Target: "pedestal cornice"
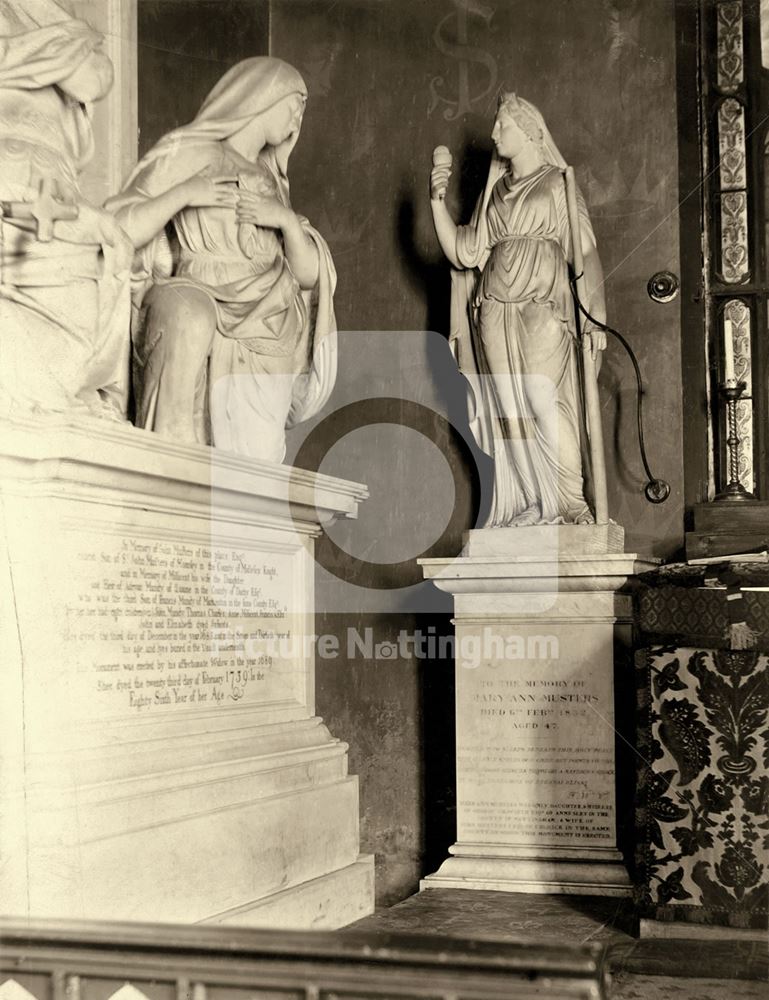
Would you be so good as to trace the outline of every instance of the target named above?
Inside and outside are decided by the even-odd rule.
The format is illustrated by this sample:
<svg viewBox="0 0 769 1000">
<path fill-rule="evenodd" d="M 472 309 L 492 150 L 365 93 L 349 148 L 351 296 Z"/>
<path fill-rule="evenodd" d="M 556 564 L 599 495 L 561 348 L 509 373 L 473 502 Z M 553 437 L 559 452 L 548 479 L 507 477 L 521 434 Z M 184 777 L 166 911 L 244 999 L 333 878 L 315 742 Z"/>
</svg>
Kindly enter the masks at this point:
<svg viewBox="0 0 769 1000">
<path fill-rule="evenodd" d="M 356 518 L 360 502 L 369 496 L 364 485 L 280 464 L 255 460 L 206 446 L 179 443 L 133 426 L 90 418 L 52 415 L 2 421 L 1 428 L 0 482 L 4 492 L 38 496 L 83 495 L 82 499 L 96 495 L 105 503 L 115 502 L 161 511 L 171 504 L 176 512 L 181 504 L 191 513 L 208 517 L 214 507 L 218 516 L 226 518 L 229 510 L 240 521 L 243 516 L 276 528 L 281 520 L 298 533 L 315 535 L 326 525 L 341 517 Z"/>
<path fill-rule="evenodd" d="M 616 591 L 625 586 L 631 577 L 655 568 L 659 564 L 659 560 L 631 553 L 571 555 L 561 557 L 507 556 L 458 557 L 453 559 L 420 559 L 426 577 L 440 589 L 453 594 L 476 593 L 599 591 Z"/>
</svg>

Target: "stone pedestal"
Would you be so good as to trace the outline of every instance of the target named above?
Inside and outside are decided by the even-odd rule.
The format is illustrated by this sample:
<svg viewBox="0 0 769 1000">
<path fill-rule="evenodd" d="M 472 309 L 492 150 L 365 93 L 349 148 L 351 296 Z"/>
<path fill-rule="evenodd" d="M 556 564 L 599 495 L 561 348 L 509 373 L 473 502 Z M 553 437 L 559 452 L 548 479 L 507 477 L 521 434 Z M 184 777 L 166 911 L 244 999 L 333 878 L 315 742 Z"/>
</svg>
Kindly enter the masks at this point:
<svg viewBox="0 0 769 1000">
<path fill-rule="evenodd" d="M 440 870 L 422 881 L 422 888 L 468 888 L 525 892 L 627 895 L 631 886 L 616 843 L 614 695 L 614 643 L 630 640 L 631 613 L 628 579 L 655 563 L 622 552 L 622 530 L 615 526 L 499 529 L 471 532 L 463 554 L 457 559 L 423 559 L 425 576 L 454 597 L 456 635 L 457 841 Z"/>
<path fill-rule="evenodd" d="M 0 461 L 2 512 L 2 703 L 0 712 L 0 898 L 3 912 L 20 916 L 226 923 L 278 927 L 339 927 L 373 911 L 373 859 L 359 856 L 358 779 L 347 774 L 347 750 L 314 713 L 313 604 L 313 542 L 323 520 L 354 515 L 366 492 L 360 485 L 194 446 L 182 446 L 130 426 L 52 418 L 3 425 Z"/>
</svg>

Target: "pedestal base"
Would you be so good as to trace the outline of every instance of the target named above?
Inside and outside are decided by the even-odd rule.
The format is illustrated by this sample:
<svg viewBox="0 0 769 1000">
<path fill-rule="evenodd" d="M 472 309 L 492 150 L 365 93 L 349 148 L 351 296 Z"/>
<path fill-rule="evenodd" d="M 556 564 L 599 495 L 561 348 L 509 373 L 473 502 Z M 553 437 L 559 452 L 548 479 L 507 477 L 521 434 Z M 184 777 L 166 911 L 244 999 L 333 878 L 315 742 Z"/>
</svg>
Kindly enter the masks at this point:
<svg viewBox="0 0 769 1000">
<path fill-rule="evenodd" d="M 614 704 L 615 643 L 629 645 L 632 613 L 628 582 L 633 575 L 656 565 L 620 551 L 623 532 L 618 525 L 568 526 L 474 530 L 461 557 L 454 560 L 422 560 L 426 577 L 454 596 L 456 636 L 457 755 L 457 843 L 440 869 L 422 882 L 422 887 L 469 888 L 521 892 L 627 896 L 632 889 L 616 841 L 616 798 Z"/>
<path fill-rule="evenodd" d="M 543 562 L 567 556 L 575 556 L 618 554 L 624 552 L 624 528 L 613 522 L 600 525 L 589 524 L 539 525 L 522 528 L 518 527 L 472 530 L 466 533 L 463 557 L 510 556 L 517 558 L 532 556 Z"/>
<path fill-rule="evenodd" d="M 420 889 L 441 888 L 486 890 L 529 893 L 616 896 L 630 896 L 631 884 L 619 852 L 606 852 L 615 856 L 602 860 L 569 861 L 562 856 L 554 859 L 494 857 L 487 854 L 482 857 L 449 857 L 437 872 L 420 881 Z"/>
<path fill-rule="evenodd" d="M 200 447 L 179 445 L 145 431 L 106 422 L 52 418 L 5 424 L 0 455 L 0 550 L 0 651 L 4 688 L 0 708 L 0 904 L 6 914 L 30 917 L 225 923 L 300 928 L 340 926 L 373 912 L 373 858 L 360 856 L 357 778 L 347 773 L 347 747 L 314 715 L 313 609 L 313 540 L 323 519 L 353 515 L 366 490 L 358 485 Z"/>
<path fill-rule="evenodd" d="M 202 922 L 210 925 L 268 927 L 275 930 L 292 929 L 332 930 L 346 926 L 371 914 L 372 910 L 371 901 L 374 895 L 374 855 L 361 855 L 353 864 L 290 889 L 284 890 L 208 918 Z"/>
</svg>

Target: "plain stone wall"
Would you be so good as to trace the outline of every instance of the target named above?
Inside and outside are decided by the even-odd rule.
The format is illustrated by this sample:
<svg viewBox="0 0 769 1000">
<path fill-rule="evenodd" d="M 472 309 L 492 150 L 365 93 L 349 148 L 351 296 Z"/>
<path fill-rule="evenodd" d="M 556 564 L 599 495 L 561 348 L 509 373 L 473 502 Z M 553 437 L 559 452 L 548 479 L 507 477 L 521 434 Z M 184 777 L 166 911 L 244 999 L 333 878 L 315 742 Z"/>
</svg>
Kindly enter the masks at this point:
<svg viewBox="0 0 769 1000">
<path fill-rule="evenodd" d="M 192 120 L 208 92 L 231 65 L 247 57 L 267 54 L 269 13 L 267 0 L 138 0 L 139 150 L 141 156 L 169 130 Z"/>
<path fill-rule="evenodd" d="M 403 405 L 401 420 L 429 443 L 398 448 L 398 404 L 386 403 L 386 424 L 359 430 L 329 452 L 321 469 L 370 483 L 370 512 L 338 536 L 361 563 L 335 551 L 337 574 L 351 576 L 361 590 L 343 594 L 326 572 L 319 572 L 317 630 L 340 637 L 340 655 L 317 661 L 317 708 L 335 734 L 349 741 L 351 770 L 361 776 L 363 850 L 376 852 L 379 902 L 391 903 L 415 890 L 419 876 L 437 868 L 453 838 L 453 683 L 450 664 L 405 657 L 386 662 L 346 656 L 346 629 L 372 627 L 377 642 L 396 638 L 400 629 L 450 633 L 450 607 L 439 603 L 430 615 L 397 583 L 412 579 L 415 557 L 427 546 L 433 556 L 457 552 L 478 497 L 474 461 L 456 442 L 466 429 L 461 389 L 447 354 L 426 331 L 447 336 L 449 276 L 432 231 L 426 185 L 433 146 L 443 142 L 453 150 L 456 166 L 450 202 L 456 216 L 465 221 L 485 180 L 496 95 L 500 89 L 514 90 L 540 107 L 566 160 L 573 163 L 589 205 L 607 278 L 609 321 L 625 333 L 637 351 L 647 387 L 647 442 L 654 472 L 672 483 L 674 496 L 659 508 L 646 503 L 635 432 L 635 387 L 629 360 L 611 343 L 600 380 L 608 454 L 611 515 L 626 528 L 628 551 L 671 556 L 683 537 L 679 304 L 657 305 L 646 296 L 646 281 L 659 269 L 678 271 L 677 180 L 674 5 L 665 0 L 633 4 L 592 0 L 496 0 L 462 14 L 451 0 L 274 0 L 270 3 L 236 0 L 140 0 L 140 110 L 142 151 L 171 126 L 189 119 L 213 82 L 239 58 L 267 51 L 298 66 L 311 93 L 301 137 L 290 163 L 293 204 L 327 237 L 338 272 L 336 311 L 342 338 L 339 387 L 326 414 L 357 399 L 413 398 L 449 417 L 457 432 Z M 343 432 L 330 420 L 301 461 L 315 465 Z M 429 440 L 446 456 L 458 501 L 453 520 L 444 510 L 446 487 Z M 303 428 L 292 440 L 292 458 L 312 428 Z M 397 340 L 373 336 L 372 331 L 411 331 Z"/>
</svg>

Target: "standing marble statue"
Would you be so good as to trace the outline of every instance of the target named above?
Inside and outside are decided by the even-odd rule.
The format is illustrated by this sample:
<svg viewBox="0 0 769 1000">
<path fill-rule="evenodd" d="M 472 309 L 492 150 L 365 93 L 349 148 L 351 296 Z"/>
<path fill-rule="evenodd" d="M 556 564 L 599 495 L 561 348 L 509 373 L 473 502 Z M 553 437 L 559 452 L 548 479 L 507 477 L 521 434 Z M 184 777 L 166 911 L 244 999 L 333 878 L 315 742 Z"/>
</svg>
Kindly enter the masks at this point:
<svg viewBox="0 0 769 1000">
<path fill-rule="evenodd" d="M 336 328 L 332 302 L 336 276 L 328 247 L 319 233 L 290 207 L 287 162 L 299 134 L 308 92 L 299 72 L 279 59 L 258 56 L 235 65 L 211 91 L 193 122 L 166 135 L 139 163 L 120 194 L 108 203 L 137 248 L 134 270 L 133 365 L 137 424 L 179 441 L 205 443 L 260 459 L 281 461 L 285 453 L 285 428 L 317 413 L 331 394 L 336 374 Z"/>
<path fill-rule="evenodd" d="M 4 0 L 0 5 L 0 392 L 0 410 L 5 416 L 32 411 L 73 411 L 125 420 L 128 388 L 128 339 L 131 245 L 110 214 L 88 203 L 81 195 L 77 175 L 94 151 L 89 105 L 109 93 L 113 76 L 110 59 L 100 51 L 101 36 L 81 20 L 73 19 L 53 0 Z"/>
<path fill-rule="evenodd" d="M 487 527 L 567 523 L 593 523 L 594 517 L 586 498 L 589 469 L 578 358 L 576 315 L 568 277 L 574 249 L 564 173 L 566 166 L 539 112 L 528 102 L 511 94 L 502 94 L 491 136 L 496 148 L 486 184 L 468 226 L 455 226 L 444 201 L 451 169 L 451 156 L 444 147 L 436 150 L 431 178 L 431 204 L 438 241 L 452 266 L 452 345 L 461 371 L 467 375 L 473 389 L 474 409 L 471 425 L 480 447 L 494 458 L 494 489 Z M 582 300 L 599 323 L 606 320 L 602 276 L 593 230 L 583 200 L 577 191 L 576 201 L 583 261 Z M 604 331 L 589 323 L 583 328 L 592 361 L 597 361 L 606 344 Z"/>
</svg>

